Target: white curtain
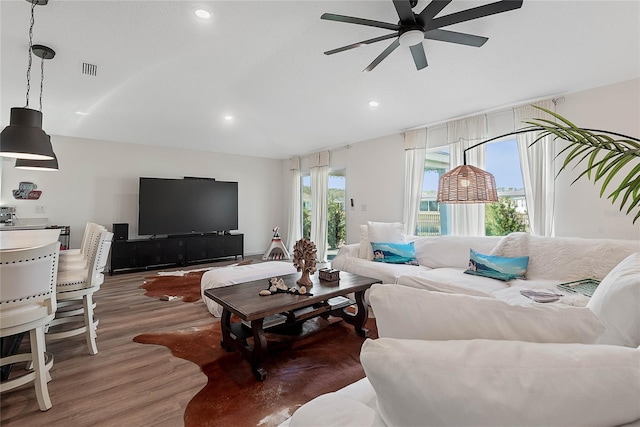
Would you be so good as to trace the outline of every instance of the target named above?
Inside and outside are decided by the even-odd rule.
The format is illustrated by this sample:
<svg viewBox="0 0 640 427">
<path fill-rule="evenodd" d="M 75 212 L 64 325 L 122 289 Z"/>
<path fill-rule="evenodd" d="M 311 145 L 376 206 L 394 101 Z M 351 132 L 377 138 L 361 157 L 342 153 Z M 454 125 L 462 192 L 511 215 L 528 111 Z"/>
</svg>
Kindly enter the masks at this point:
<svg viewBox="0 0 640 427">
<path fill-rule="evenodd" d="M 296 242 L 298 240 L 302 237 L 301 224 L 302 219 L 301 214 L 301 182 L 300 161 L 299 157 L 290 158 L 290 174 L 291 184 L 289 220 L 288 225 L 287 247 L 291 253 Z"/>
<path fill-rule="evenodd" d="M 312 200 L 311 229 L 310 240 L 315 243 L 317 250 L 317 262 L 326 262 L 327 246 L 327 201 L 328 185 L 329 163 L 329 151 L 324 152 L 316 153 L 310 157 L 311 196 Z"/>
<path fill-rule="evenodd" d="M 417 130 L 409 131 L 404 134 L 405 150 L 405 177 L 404 190 L 403 221 L 405 225 L 405 233 L 411 235 L 415 235 L 417 218 L 421 199 L 422 185 L 426 151 L 426 143 L 427 129 L 423 128 Z"/>
<path fill-rule="evenodd" d="M 555 147 L 551 137 L 546 137 L 530 147 L 537 136 L 537 132 L 517 134 L 517 139 L 529 221 L 530 233 L 534 235 L 547 236 L 554 236 L 554 230 L 555 171 L 554 167 Z M 516 130 L 528 126 L 523 121 L 535 118 L 553 119 L 553 117 L 529 105 L 520 107 L 514 108 L 514 117 Z M 554 107 L 553 101 L 549 100 L 533 104 L 552 111 Z"/>
<path fill-rule="evenodd" d="M 447 123 L 448 138 L 450 150 L 450 163 L 451 169 L 463 164 L 463 153 L 465 149 L 480 143 L 486 138 L 487 132 L 486 115 L 480 115 Z M 476 236 L 485 236 L 485 204 L 451 204 L 451 230 L 453 235 Z M 485 146 L 467 151 L 467 164 L 484 169 L 485 165 Z"/>
</svg>

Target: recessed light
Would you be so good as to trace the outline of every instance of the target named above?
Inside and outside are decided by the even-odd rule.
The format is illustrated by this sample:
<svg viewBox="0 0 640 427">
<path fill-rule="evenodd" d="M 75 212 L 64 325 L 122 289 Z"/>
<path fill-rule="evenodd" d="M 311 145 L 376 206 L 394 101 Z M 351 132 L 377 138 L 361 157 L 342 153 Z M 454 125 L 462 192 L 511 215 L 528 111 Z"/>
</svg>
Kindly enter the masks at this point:
<svg viewBox="0 0 640 427">
<path fill-rule="evenodd" d="M 91 114 L 89 113 L 80 111 L 76 111 L 75 114 L 83 116 L 87 116 Z"/>
<path fill-rule="evenodd" d="M 225 115 L 227 116 L 224 116 L 224 118 L 226 121 L 230 121 L 233 120 L 233 116 L 229 115 Z"/>
<path fill-rule="evenodd" d="M 194 12 L 194 13 L 198 18 L 205 19 L 209 19 L 211 16 L 211 12 L 207 11 L 209 10 L 201 9 L 196 9 Z"/>
<path fill-rule="evenodd" d="M 368 105 L 371 107 L 378 107 L 379 105 L 380 104 L 376 101 L 369 101 Z"/>
</svg>

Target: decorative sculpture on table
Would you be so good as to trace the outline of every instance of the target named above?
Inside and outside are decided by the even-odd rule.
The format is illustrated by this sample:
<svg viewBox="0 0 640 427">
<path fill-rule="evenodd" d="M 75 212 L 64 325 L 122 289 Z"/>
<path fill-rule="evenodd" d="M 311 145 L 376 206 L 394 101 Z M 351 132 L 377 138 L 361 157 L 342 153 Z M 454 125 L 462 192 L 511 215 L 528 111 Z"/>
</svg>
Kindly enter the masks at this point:
<svg viewBox="0 0 640 427">
<path fill-rule="evenodd" d="M 316 272 L 317 250 L 316 245 L 308 239 L 301 239 L 295 243 L 293 254 L 293 264 L 299 272 L 302 271 L 302 276 L 296 283 L 300 285 L 308 287 L 312 286 L 312 282 L 309 275 Z"/>
</svg>

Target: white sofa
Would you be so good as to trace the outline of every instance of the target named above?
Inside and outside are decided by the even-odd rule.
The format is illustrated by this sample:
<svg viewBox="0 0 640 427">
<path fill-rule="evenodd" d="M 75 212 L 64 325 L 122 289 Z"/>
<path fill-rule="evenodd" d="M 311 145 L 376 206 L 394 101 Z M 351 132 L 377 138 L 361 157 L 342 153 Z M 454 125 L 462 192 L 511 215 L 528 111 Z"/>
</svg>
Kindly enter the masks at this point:
<svg viewBox="0 0 640 427">
<path fill-rule="evenodd" d="M 360 357 L 367 377 L 338 391 L 320 396 L 300 407 L 281 427 L 310 426 L 599 426 L 640 425 L 640 267 L 640 254 L 633 254 L 623 260 L 605 277 L 586 307 L 574 307 L 557 304 L 541 304 L 532 307 L 508 304 L 493 298 L 435 292 L 395 285 L 375 285 L 371 288 L 370 301 L 376 316 L 380 339 L 364 341 Z"/>
<path fill-rule="evenodd" d="M 640 240 L 595 239 L 533 236 L 525 233 L 515 233 L 502 237 L 430 236 L 403 236 L 401 223 L 371 223 L 361 227 L 361 243 L 344 245 L 331 263 L 332 268 L 379 279 L 388 284 L 393 283 L 421 289 L 478 296 L 489 296 L 515 304 L 529 305 L 534 303 L 519 293 L 523 289 L 555 289 L 557 284 L 590 278 L 601 280 L 622 260 L 632 253 L 640 252 Z M 529 256 L 529 263 L 525 279 L 503 281 L 463 273 L 469 266 L 470 248 L 483 254 L 510 257 Z M 373 255 L 370 249 L 370 241 L 414 242 L 417 265 L 389 264 L 373 261 Z M 588 301 L 577 295 L 569 295 L 565 301 L 577 305 L 584 305 Z M 371 235 L 377 225 L 383 227 L 383 232 Z"/>
</svg>

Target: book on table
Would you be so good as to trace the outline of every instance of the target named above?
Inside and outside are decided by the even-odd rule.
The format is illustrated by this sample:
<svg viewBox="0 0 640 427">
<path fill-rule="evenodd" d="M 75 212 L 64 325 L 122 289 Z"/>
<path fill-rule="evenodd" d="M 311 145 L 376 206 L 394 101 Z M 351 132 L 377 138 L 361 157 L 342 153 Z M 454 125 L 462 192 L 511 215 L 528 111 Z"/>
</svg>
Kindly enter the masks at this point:
<svg viewBox="0 0 640 427">
<path fill-rule="evenodd" d="M 564 295 L 553 290 L 542 290 L 521 290 L 520 293 L 524 296 L 531 299 L 536 302 L 543 303 L 554 302 L 560 300 L 558 299 Z"/>
</svg>

